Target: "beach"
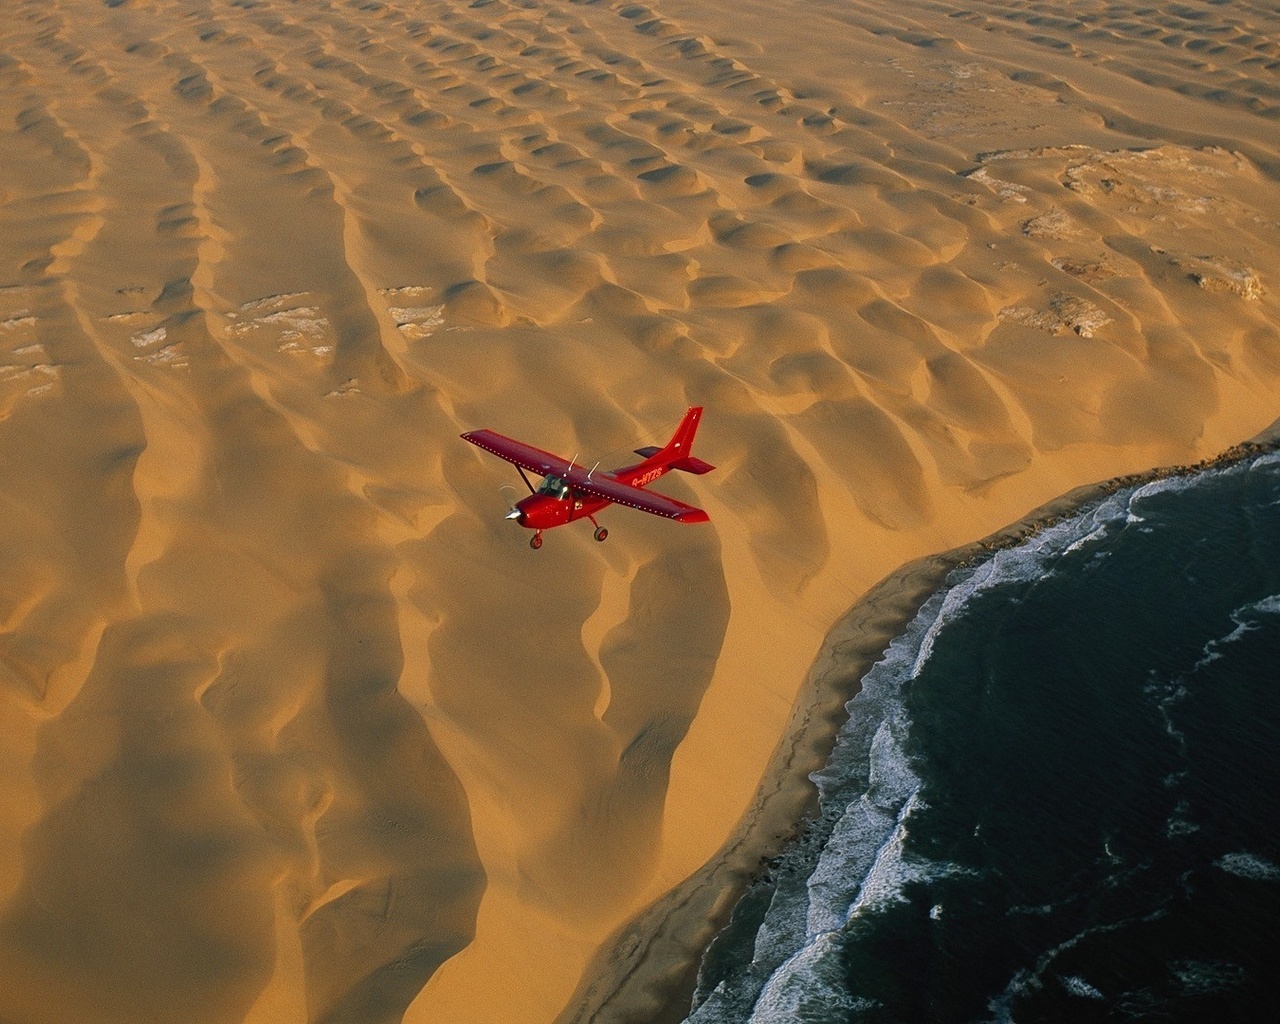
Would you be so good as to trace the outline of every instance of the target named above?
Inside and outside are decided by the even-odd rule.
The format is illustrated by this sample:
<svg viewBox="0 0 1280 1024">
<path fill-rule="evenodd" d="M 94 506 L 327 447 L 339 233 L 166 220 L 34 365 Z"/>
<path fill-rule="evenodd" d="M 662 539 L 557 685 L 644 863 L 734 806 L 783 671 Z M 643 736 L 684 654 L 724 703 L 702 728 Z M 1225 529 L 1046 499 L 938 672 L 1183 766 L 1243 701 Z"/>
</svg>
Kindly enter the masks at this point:
<svg viewBox="0 0 1280 1024">
<path fill-rule="evenodd" d="M 0 26 L 0 979 L 0 1017 L 25 1024 L 47 1021 L 619 1022 L 682 1019 L 702 953 L 740 893 L 814 808 L 813 784 L 858 680 L 972 543 L 1000 543 L 1078 505 L 1098 482 L 1212 459 L 1266 430 L 1280 414 L 1280 147 L 1280 17 L 1264 3 L 1031 5 L 1027 3 L 698 2 L 22 0 Z M 587 465 L 627 466 L 637 448 L 665 443 L 688 406 L 706 409 L 693 452 L 718 468 L 653 486 L 710 514 L 710 524 L 683 525 L 613 507 L 603 545 L 581 523 L 548 532 L 540 551 L 505 513 L 525 489 L 514 469 L 458 438 L 485 427 Z"/>
</svg>

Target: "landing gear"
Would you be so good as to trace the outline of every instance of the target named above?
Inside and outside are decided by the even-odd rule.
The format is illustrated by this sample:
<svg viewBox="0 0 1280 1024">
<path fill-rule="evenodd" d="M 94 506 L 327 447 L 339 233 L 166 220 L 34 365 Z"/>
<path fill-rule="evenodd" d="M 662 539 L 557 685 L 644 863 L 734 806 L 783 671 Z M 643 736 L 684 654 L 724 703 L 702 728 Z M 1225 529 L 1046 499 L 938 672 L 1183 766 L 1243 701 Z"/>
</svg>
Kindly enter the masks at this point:
<svg viewBox="0 0 1280 1024">
<path fill-rule="evenodd" d="M 530 539 L 530 547 L 536 550 L 542 546 L 543 542 L 541 531 L 537 531 Z"/>
<path fill-rule="evenodd" d="M 608 537 L 608 530 L 603 527 L 598 527 L 594 532 L 595 541 L 602 542 Z"/>
</svg>

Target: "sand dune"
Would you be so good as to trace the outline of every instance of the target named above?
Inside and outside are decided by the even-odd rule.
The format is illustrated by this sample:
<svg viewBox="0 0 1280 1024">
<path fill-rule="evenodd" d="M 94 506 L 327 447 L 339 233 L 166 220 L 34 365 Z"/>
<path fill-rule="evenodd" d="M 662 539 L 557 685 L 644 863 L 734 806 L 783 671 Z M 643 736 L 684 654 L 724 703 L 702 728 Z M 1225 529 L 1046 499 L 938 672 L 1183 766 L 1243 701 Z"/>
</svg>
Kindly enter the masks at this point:
<svg viewBox="0 0 1280 1024">
<path fill-rule="evenodd" d="M 1072 486 L 1124 472 L 1203 458 L 1258 431 L 1280 413 L 1280 149 L 1280 17 L 1265 3 L 868 2 L 436 0 L 20 0 L 0 25 L 0 970 L 0 1017 L 15 1021 L 519 1021 L 645 1019 L 648 996 L 583 971 L 622 924 L 713 857 L 749 804 L 828 626 L 879 579 L 908 560 L 982 536 Z M 505 514 L 520 480 L 456 436 L 483 425 L 606 466 L 666 437 L 688 404 L 708 408 L 697 446 L 718 471 L 661 487 L 710 511 L 712 525 L 688 528 L 614 509 L 608 544 L 566 528 L 535 556 Z"/>
</svg>

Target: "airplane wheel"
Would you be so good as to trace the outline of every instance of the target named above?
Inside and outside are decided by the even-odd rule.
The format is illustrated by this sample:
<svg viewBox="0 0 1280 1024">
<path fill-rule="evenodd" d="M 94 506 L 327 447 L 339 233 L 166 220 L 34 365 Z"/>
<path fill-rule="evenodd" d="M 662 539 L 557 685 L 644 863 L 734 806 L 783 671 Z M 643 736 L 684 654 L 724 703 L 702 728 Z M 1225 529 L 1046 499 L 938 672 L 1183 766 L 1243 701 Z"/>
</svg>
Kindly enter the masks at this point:
<svg viewBox="0 0 1280 1024">
<path fill-rule="evenodd" d="M 542 546 L 543 540 L 541 534 L 535 534 L 530 541 L 530 547 L 536 550 Z"/>
<path fill-rule="evenodd" d="M 602 542 L 608 537 L 608 531 L 605 527 L 600 527 L 595 530 L 594 535 L 595 541 Z"/>
</svg>

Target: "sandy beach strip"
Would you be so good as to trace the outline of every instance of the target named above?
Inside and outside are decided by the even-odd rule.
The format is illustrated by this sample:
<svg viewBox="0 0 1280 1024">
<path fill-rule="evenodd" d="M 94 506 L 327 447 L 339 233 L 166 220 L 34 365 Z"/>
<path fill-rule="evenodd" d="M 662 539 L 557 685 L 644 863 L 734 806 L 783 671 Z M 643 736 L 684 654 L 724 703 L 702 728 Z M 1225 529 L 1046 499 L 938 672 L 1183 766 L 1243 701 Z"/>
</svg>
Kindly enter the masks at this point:
<svg viewBox="0 0 1280 1024">
<path fill-rule="evenodd" d="M 1117 490 L 1164 478 L 1193 474 L 1280 449 L 1279 420 L 1253 438 L 1197 464 L 1164 467 L 1076 487 L 979 541 L 912 561 L 878 583 L 834 624 L 805 680 L 786 730 L 749 809 L 729 840 L 705 866 L 643 911 L 612 937 L 584 973 L 584 982 L 556 1024 L 677 1024 L 687 1016 L 700 962 L 711 940 L 725 927 L 739 898 L 789 843 L 802 842 L 808 817 L 817 811 L 817 791 L 809 776 L 823 767 L 847 715 L 846 705 L 860 689 L 861 679 L 953 570 L 1003 548 L 1018 546 L 1046 527 L 1073 517 Z"/>
</svg>

